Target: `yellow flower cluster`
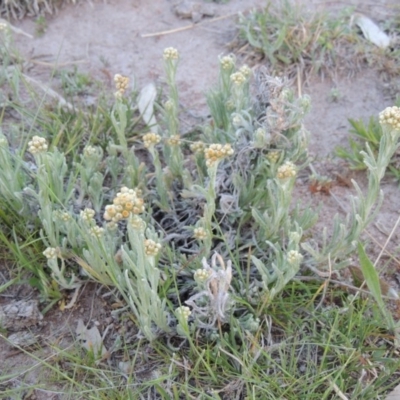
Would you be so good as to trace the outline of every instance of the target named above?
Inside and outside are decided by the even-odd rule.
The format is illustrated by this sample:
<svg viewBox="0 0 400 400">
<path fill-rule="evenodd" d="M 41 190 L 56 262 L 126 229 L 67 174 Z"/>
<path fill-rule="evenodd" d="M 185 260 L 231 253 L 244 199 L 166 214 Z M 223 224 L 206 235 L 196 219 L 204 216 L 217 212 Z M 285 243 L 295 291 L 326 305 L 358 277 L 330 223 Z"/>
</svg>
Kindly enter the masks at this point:
<svg viewBox="0 0 400 400">
<path fill-rule="evenodd" d="M 95 211 L 92 209 L 90 208 L 86 208 L 80 212 L 80 215 L 81 219 L 87 222 L 92 221 L 95 215 Z"/>
<path fill-rule="evenodd" d="M 103 228 L 96 225 L 96 226 L 90 228 L 90 232 L 91 236 L 98 238 L 99 238 L 103 235 L 104 231 L 104 229 Z"/>
<path fill-rule="evenodd" d="M 208 235 L 206 230 L 204 228 L 200 227 L 194 229 L 194 238 L 198 240 L 204 240 L 206 239 Z"/>
<path fill-rule="evenodd" d="M 146 134 L 143 137 L 143 142 L 145 147 L 148 148 L 157 144 L 161 141 L 161 137 L 158 134 L 152 133 L 151 132 Z"/>
<path fill-rule="evenodd" d="M 233 83 L 238 86 L 242 85 L 246 80 L 246 76 L 241 72 L 236 72 L 231 75 L 230 78 Z"/>
<path fill-rule="evenodd" d="M 179 56 L 178 50 L 172 47 L 169 47 L 164 49 L 163 56 L 164 60 L 176 60 L 180 57 Z"/>
<path fill-rule="evenodd" d="M 146 255 L 151 256 L 156 256 L 159 252 L 161 248 L 162 247 L 160 243 L 156 243 L 156 242 L 150 239 L 146 239 L 144 242 L 145 251 Z"/>
<path fill-rule="evenodd" d="M 131 214 L 141 214 L 144 210 L 144 202 L 142 198 L 140 198 L 138 192 L 132 189 L 128 189 L 127 187 L 122 187 L 120 192 L 116 196 L 113 200 L 113 204 L 105 207 L 104 219 L 115 223 L 123 219 L 127 219 Z"/>
<path fill-rule="evenodd" d="M 390 126 L 393 130 L 400 130 L 400 107 L 394 106 L 392 107 L 388 107 L 383 111 L 379 114 L 379 121 L 381 125 L 386 125 Z"/>
<path fill-rule="evenodd" d="M 114 80 L 117 91 L 115 94 L 115 97 L 120 98 L 122 97 L 126 90 L 129 84 L 129 78 L 120 74 L 116 74 L 114 77 Z"/>
<path fill-rule="evenodd" d="M 235 63 L 233 56 L 229 55 L 230 56 L 225 56 L 220 59 L 221 68 L 224 70 L 228 70 L 234 67 Z"/>
<path fill-rule="evenodd" d="M 285 179 L 295 177 L 297 173 L 296 170 L 295 166 L 292 162 L 288 161 L 287 162 L 278 168 L 277 174 L 277 178 L 280 179 Z"/>
<path fill-rule="evenodd" d="M 61 212 L 59 215 L 60 220 L 64 221 L 62 222 L 67 222 L 71 220 L 72 219 L 71 215 L 67 212 Z"/>
<path fill-rule="evenodd" d="M 32 154 L 36 154 L 43 153 L 47 151 L 48 147 L 46 139 L 38 136 L 33 136 L 32 140 L 28 142 L 28 151 Z"/>
<path fill-rule="evenodd" d="M 180 136 L 178 135 L 174 135 L 167 139 L 167 143 L 171 146 L 179 146 L 181 142 Z"/>
<path fill-rule="evenodd" d="M 191 315 L 191 311 L 189 307 L 185 306 L 180 306 L 182 307 L 178 307 L 175 311 L 176 315 L 178 318 L 178 319 L 182 319 L 181 318 L 187 321 L 190 315 Z"/>
<path fill-rule="evenodd" d="M 140 231 L 144 231 L 146 224 L 144 220 L 137 215 L 134 215 L 129 221 L 132 227 L 136 230 Z"/>
<path fill-rule="evenodd" d="M 271 163 L 275 163 L 279 160 L 280 156 L 280 152 L 278 151 L 271 151 L 267 154 L 267 158 Z"/>
<path fill-rule="evenodd" d="M 206 159 L 206 163 L 207 167 L 210 167 L 224 158 L 233 155 L 234 151 L 231 146 L 230 144 L 220 145 L 222 144 L 211 144 L 208 148 L 204 150 L 205 157 Z"/>
<path fill-rule="evenodd" d="M 200 141 L 196 141 L 190 145 L 190 150 L 194 153 L 203 153 L 206 147 L 204 142 Z"/>
</svg>

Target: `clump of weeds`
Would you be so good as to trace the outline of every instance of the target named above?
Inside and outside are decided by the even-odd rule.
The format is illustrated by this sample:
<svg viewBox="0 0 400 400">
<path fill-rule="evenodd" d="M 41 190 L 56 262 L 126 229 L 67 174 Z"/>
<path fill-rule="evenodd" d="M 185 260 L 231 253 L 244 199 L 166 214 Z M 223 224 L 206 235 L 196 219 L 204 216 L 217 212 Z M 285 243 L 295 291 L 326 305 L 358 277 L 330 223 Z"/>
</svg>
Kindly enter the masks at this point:
<svg viewBox="0 0 400 400">
<path fill-rule="evenodd" d="M 355 14 L 353 9 L 347 8 L 336 14 L 332 14 L 310 10 L 296 2 L 286 0 L 282 2 L 270 2 L 266 7 L 252 11 L 246 15 L 241 15 L 239 21 L 239 43 L 236 44 L 248 59 L 265 59 L 269 66 L 271 73 L 278 73 L 288 76 L 316 74 L 333 77 L 340 73 L 351 74 L 359 70 L 364 66 L 372 66 L 392 77 L 399 74 L 399 51 L 398 30 L 395 19 L 385 24 L 385 30 L 391 35 L 391 45 L 386 49 L 381 49 L 369 42 L 362 36 L 354 21 Z"/>
</svg>

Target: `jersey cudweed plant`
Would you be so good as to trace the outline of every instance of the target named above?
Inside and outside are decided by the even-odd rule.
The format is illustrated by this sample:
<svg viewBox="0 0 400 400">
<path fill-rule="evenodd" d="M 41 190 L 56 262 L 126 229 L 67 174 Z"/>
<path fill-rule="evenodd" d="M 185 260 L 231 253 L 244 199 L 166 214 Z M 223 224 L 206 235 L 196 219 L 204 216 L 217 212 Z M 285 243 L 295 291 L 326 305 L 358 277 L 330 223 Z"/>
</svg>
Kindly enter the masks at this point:
<svg viewBox="0 0 400 400">
<path fill-rule="evenodd" d="M 304 241 L 303 233 L 315 223 L 318 215 L 312 210 L 293 203 L 293 191 L 297 176 L 308 163 L 307 150 L 308 135 L 301 122 L 310 105 L 308 97 L 295 98 L 287 82 L 259 70 L 255 75 L 247 65 L 237 68 L 234 56 L 220 57 L 218 85 L 207 97 L 211 118 L 196 135 L 184 133 L 180 126 L 178 92 L 175 80 L 179 59 L 178 50 L 168 47 L 163 53 L 168 88 L 167 99 L 156 115 L 161 123 L 148 128 L 145 134 L 130 131 L 133 113 L 126 98 L 129 80 L 120 74 L 115 76 L 116 91 L 110 118 L 114 132 L 103 145 L 92 138 L 79 149 L 81 155 L 72 160 L 52 145 L 48 138 L 35 135 L 27 140 L 27 154 L 12 150 L 5 135 L 0 135 L 0 155 L 2 163 L 0 182 L 2 202 L 8 203 L 30 224 L 38 228 L 43 246 L 43 258 L 47 259 L 48 276 L 43 278 L 43 286 L 49 285 L 49 276 L 59 290 L 78 290 L 86 280 L 96 281 L 114 291 L 134 316 L 141 333 L 150 341 L 162 334 L 187 336 L 198 329 L 212 336 L 225 324 L 235 323 L 245 331 L 256 332 L 266 307 L 299 271 L 302 265 L 317 269 L 326 268 L 330 259 L 333 269 L 347 265 L 347 257 L 355 250 L 358 238 L 373 216 L 380 198 L 379 184 L 391 156 L 397 147 L 400 116 L 397 108 L 385 109 L 380 118 L 385 133 L 376 159 L 370 149 L 363 155 L 369 171 L 369 190 L 364 196 L 356 184 L 357 196 L 352 202 L 352 211 L 345 223 L 336 220 L 331 239 Z M 250 91 L 254 78 L 256 82 L 253 96 Z"/>
</svg>

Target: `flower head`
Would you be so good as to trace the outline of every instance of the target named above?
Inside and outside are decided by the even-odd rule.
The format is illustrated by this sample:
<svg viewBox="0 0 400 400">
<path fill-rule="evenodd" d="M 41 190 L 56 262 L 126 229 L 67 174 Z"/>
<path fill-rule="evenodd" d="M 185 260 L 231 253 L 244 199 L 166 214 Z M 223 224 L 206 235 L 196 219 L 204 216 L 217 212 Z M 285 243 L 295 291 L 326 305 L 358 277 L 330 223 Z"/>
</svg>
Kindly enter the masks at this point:
<svg viewBox="0 0 400 400">
<path fill-rule="evenodd" d="M 201 269 L 197 269 L 194 274 L 194 280 L 198 283 L 205 283 L 210 276 L 212 275 L 212 271 L 208 269 L 203 268 Z"/>
<path fill-rule="evenodd" d="M 285 179 L 295 177 L 297 173 L 296 170 L 295 166 L 292 162 L 288 161 L 287 162 L 278 168 L 277 174 L 277 178 L 280 179 Z"/>
<path fill-rule="evenodd" d="M 98 148 L 93 146 L 89 146 L 91 145 L 87 146 L 86 146 L 83 151 L 84 156 L 88 158 L 92 158 L 96 156 L 98 153 Z"/>
<path fill-rule="evenodd" d="M 232 69 L 235 65 L 235 60 L 233 55 L 230 55 L 220 58 L 220 63 L 221 67 L 223 70 L 227 70 Z"/>
<path fill-rule="evenodd" d="M 91 227 L 89 231 L 91 236 L 98 238 L 99 238 L 103 235 L 104 231 L 104 229 L 103 228 L 96 225 L 97 226 Z"/>
<path fill-rule="evenodd" d="M 246 65 L 243 65 L 239 70 L 239 72 L 245 76 L 246 78 L 251 76 L 250 75 L 252 74 L 252 70 Z"/>
<path fill-rule="evenodd" d="M 67 212 L 60 212 L 58 215 L 58 217 L 61 221 L 66 222 L 70 221 L 72 219 L 71 215 Z"/>
<path fill-rule="evenodd" d="M 156 243 L 156 242 L 150 239 L 146 239 L 144 242 L 145 251 L 146 255 L 151 256 L 156 256 L 159 252 L 161 248 L 162 247 L 160 243 Z"/>
<path fill-rule="evenodd" d="M 231 146 L 230 144 L 220 145 L 222 144 L 211 144 L 208 148 L 204 150 L 206 161 L 207 168 L 208 167 L 210 167 L 224 158 L 229 157 L 227 156 L 233 155 L 234 151 Z"/>
<path fill-rule="evenodd" d="M 48 147 L 46 139 L 38 136 L 33 136 L 32 140 L 28 142 L 28 151 L 32 154 L 36 154 L 43 153 L 47 151 Z"/>
<path fill-rule="evenodd" d="M 200 153 L 204 152 L 205 146 L 206 146 L 204 142 L 200 141 L 196 141 L 190 145 L 190 150 L 194 153 Z"/>
<path fill-rule="evenodd" d="M 145 147 L 148 148 L 149 148 L 157 144 L 161 141 L 161 137 L 158 134 L 149 132 L 151 133 L 148 133 L 143 136 L 143 142 Z"/>
<path fill-rule="evenodd" d="M 392 106 L 394 107 L 388 107 L 379 114 L 379 121 L 381 125 L 387 125 L 391 127 L 391 129 L 396 130 L 400 130 L 400 107 Z"/>
<path fill-rule="evenodd" d="M 170 111 L 174 108 L 174 104 L 172 100 L 171 99 L 167 100 L 164 104 L 164 108 L 166 111 Z"/>
<path fill-rule="evenodd" d="M 43 255 L 48 259 L 56 259 L 58 255 L 58 249 L 51 247 L 49 247 L 44 250 L 46 251 L 43 251 Z"/>
<path fill-rule="evenodd" d="M 167 143 L 171 146 L 179 146 L 181 142 L 180 136 L 178 135 L 174 135 L 167 139 Z"/>
<path fill-rule="evenodd" d="M 287 254 L 287 261 L 291 264 L 297 264 L 301 261 L 303 257 L 298 251 L 294 250 L 290 250 Z"/>
<path fill-rule="evenodd" d="M 129 221 L 132 227 L 136 230 L 140 231 L 144 231 L 146 224 L 144 220 L 137 215 L 133 215 Z"/>
<path fill-rule="evenodd" d="M 113 204 L 105 207 L 104 219 L 117 223 L 119 221 L 123 219 L 128 219 L 130 215 L 139 214 L 144 211 L 144 201 L 139 195 L 138 191 L 124 187 L 122 187 L 120 192 L 118 192 L 113 200 Z"/>
<path fill-rule="evenodd" d="M 115 97 L 120 98 L 122 97 L 126 90 L 129 84 L 129 78 L 120 74 L 116 74 L 114 77 L 114 80 L 117 91 L 115 94 Z"/>
<path fill-rule="evenodd" d="M 242 118 L 239 116 L 241 115 L 235 114 L 232 119 L 232 122 L 233 126 L 237 128 L 241 126 L 242 124 Z"/>
<path fill-rule="evenodd" d="M 163 56 L 164 60 L 168 61 L 169 60 L 176 60 L 180 57 L 179 56 L 178 50 L 172 47 L 169 47 L 164 49 Z"/>
<path fill-rule="evenodd" d="M 267 158 L 271 163 L 275 163 L 279 160 L 280 156 L 280 152 L 278 151 L 271 151 L 267 154 Z"/>
<path fill-rule="evenodd" d="M 190 315 L 191 315 L 191 311 L 189 307 L 185 306 L 180 306 L 182 307 L 178 307 L 175 311 L 175 313 L 178 319 L 182 319 L 186 321 L 187 321 Z"/>
<path fill-rule="evenodd" d="M 87 222 L 92 221 L 95 215 L 95 211 L 93 209 L 89 208 L 86 208 L 80 212 L 80 216 L 82 220 Z"/>
<path fill-rule="evenodd" d="M 246 76 L 241 72 L 236 72 L 231 75 L 230 78 L 232 82 L 233 83 L 238 86 L 242 85 L 246 80 Z"/>
<path fill-rule="evenodd" d="M 202 227 L 198 227 L 194 229 L 194 233 L 193 235 L 195 239 L 200 240 L 205 240 L 208 236 L 208 234 L 206 230 Z"/>
</svg>

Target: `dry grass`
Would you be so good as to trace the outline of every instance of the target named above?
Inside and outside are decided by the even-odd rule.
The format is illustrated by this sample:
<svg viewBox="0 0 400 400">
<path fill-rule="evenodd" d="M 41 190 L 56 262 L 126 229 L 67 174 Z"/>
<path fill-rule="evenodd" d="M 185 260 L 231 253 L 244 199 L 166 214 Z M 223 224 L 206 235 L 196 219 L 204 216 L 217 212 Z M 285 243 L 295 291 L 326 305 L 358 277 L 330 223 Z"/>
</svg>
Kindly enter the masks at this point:
<svg viewBox="0 0 400 400">
<path fill-rule="evenodd" d="M 76 3 L 76 0 L 10 0 L 6 1 L 0 1 L 0 16 L 4 17 L 8 19 L 21 19 L 27 16 L 38 16 L 44 13 L 54 14 L 63 4 L 68 3 Z"/>
</svg>

